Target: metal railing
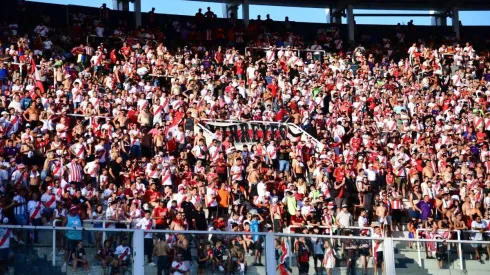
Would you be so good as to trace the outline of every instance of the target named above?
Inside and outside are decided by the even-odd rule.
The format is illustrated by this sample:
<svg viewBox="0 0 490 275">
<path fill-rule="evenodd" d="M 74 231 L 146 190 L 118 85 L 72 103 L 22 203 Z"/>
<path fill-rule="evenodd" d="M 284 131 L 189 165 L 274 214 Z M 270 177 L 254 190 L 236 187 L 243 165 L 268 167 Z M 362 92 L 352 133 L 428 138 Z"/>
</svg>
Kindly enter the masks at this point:
<svg viewBox="0 0 490 275">
<path fill-rule="evenodd" d="M 370 227 L 361 227 L 351 226 L 343 227 L 335 225 L 329 226 L 322 226 L 308 225 L 300 226 L 294 225 L 290 225 L 287 229 L 287 234 L 291 234 L 291 229 L 302 228 L 307 227 L 305 228 L 310 228 L 317 227 L 320 229 L 329 229 L 329 236 L 333 238 L 333 231 L 338 230 L 369 230 L 370 233 L 369 236 L 372 236 L 374 232 L 374 228 Z M 293 259 L 292 255 L 289 255 L 289 264 L 292 265 L 293 263 Z M 372 247 L 372 252 L 374 256 L 375 250 L 374 252 L 374 247 Z M 289 238 L 289 245 L 291 248 L 291 241 Z"/>
<path fill-rule="evenodd" d="M 416 230 L 416 234 L 415 238 L 417 239 L 417 247 L 418 263 L 420 267 L 422 267 L 421 248 L 419 242 L 418 243 L 420 232 L 429 232 L 433 229 L 429 228 L 419 228 L 417 229 Z M 449 235 L 452 231 L 457 233 L 457 240 L 460 241 L 461 239 L 460 235 L 462 231 L 458 230 L 440 229 L 437 230 L 440 232 L 449 232 Z M 460 264 L 460 269 L 463 270 L 463 263 L 462 250 L 461 243 L 458 243 L 459 254 Z M 430 240 L 428 239 L 426 238 L 426 240 Z"/>
<path fill-rule="evenodd" d="M 105 227 L 109 224 L 115 224 L 119 223 L 122 224 L 126 224 L 127 229 L 130 229 L 131 222 L 129 221 L 125 221 L 103 220 L 99 220 L 87 219 L 82 221 L 84 222 L 82 223 L 93 223 L 91 224 L 98 223 L 102 223 L 102 228 L 92 227 L 93 228 L 82 226 L 83 230 L 87 230 L 91 231 L 95 229 L 94 231 L 102 231 L 102 243 L 104 243 L 107 238 L 106 230 L 104 229 L 112 229 Z M 55 219 L 54 221 L 53 219 L 53 224 L 52 228 L 54 228 L 53 233 L 53 255 L 55 255 L 56 251 L 56 232 L 59 228 L 63 228 L 65 227 L 57 226 L 57 224 L 61 224 L 62 220 Z M 53 266 L 55 266 L 55 257 L 53 257 Z M 120 229 L 118 229 L 118 232 L 120 232 Z"/>
<path fill-rule="evenodd" d="M 473 233 L 490 234 L 490 230 L 488 231 L 481 232 L 477 230 L 461 230 L 453 229 L 455 230 L 443 229 L 438 229 L 437 232 L 455 232 L 458 240 L 452 240 L 448 239 L 446 240 L 441 240 L 450 243 L 456 243 L 458 247 L 459 256 L 458 254 L 460 269 L 464 271 L 463 260 L 463 253 L 462 244 L 467 243 L 487 243 L 482 241 L 467 241 L 461 239 L 461 233 Z M 419 238 L 420 232 L 428 232 L 433 229 L 427 228 L 418 228 L 414 236 L 417 243 L 417 251 L 418 263 L 420 267 L 422 267 L 422 263 L 421 248 L 419 242 L 423 241 L 424 242 L 437 242 L 437 239 Z M 404 240 L 401 238 L 396 238 L 396 240 Z M 450 238 L 452 236 L 447 237 Z"/>
<path fill-rule="evenodd" d="M 91 233 L 96 232 L 104 232 L 131 233 L 133 244 L 133 274 L 142 274 L 144 271 L 144 233 L 184 234 L 225 236 L 248 235 L 260 236 L 265 240 L 264 245 L 266 263 L 276 263 L 274 240 L 278 237 L 289 244 L 290 249 L 288 254 L 290 263 L 294 254 L 291 242 L 291 238 L 307 237 L 312 238 L 319 238 L 327 240 L 365 240 L 372 241 L 383 240 L 383 251 L 385 258 L 385 262 L 386 274 L 395 274 L 394 246 L 393 241 L 420 243 L 445 243 L 457 245 L 459 250 L 460 269 L 464 271 L 462 255 L 463 253 L 462 244 L 479 244 L 490 245 L 490 241 L 461 240 L 460 236 L 461 232 L 470 233 L 480 233 L 480 231 L 472 230 L 451 230 L 459 235 L 457 240 L 430 239 L 418 238 L 417 239 L 384 237 L 384 238 L 353 236 L 338 236 L 331 233 L 329 235 L 288 233 L 256 232 L 226 232 L 217 230 L 213 231 L 171 231 L 171 230 L 116 228 L 64 227 L 57 226 L 60 220 L 55 220 L 52 226 L 32 226 L 0 225 L 0 233 L 4 229 L 48 231 L 51 230 L 53 238 L 52 242 L 53 252 L 52 265 L 56 266 L 56 241 L 57 231 L 86 231 Z M 352 227 L 324 226 L 318 228 L 339 229 L 373 230 L 372 228 L 351 226 Z M 105 224 L 118 222 L 110 220 L 84 220 L 85 224 L 94 223 L 100 223 Z M 267 272 L 275 272 L 276 264 L 267 264 L 266 268 Z M 418 261 L 419 265 L 422 263 L 419 245 L 418 256 Z M 303 226 L 291 226 L 286 230 L 290 231 L 294 228 L 299 228 Z M 428 231 L 431 229 L 421 229 L 416 232 Z M 128 221 L 119 221 L 128 225 Z M 490 231 L 486 231 L 481 234 L 489 234 Z M 441 232 L 445 232 L 449 230 L 438 230 Z M 47 239 L 49 245 L 49 239 Z"/>
<path fill-rule="evenodd" d="M 293 234 L 266 232 L 235 232 L 213 231 L 206 231 L 184 230 L 178 231 L 150 229 L 131 229 L 99 228 L 70 227 L 48 226 L 29 226 L 7 225 L 0 225 L 0 233 L 3 229 L 26 230 L 53 230 L 53 266 L 55 265 L 56 231 L 76 231 L 99 232 L 132 233 L 132 262 L 133 274 L 144 274 L 145 270 L 145 256 L 144 243 L 145 233 L 182 234 L 187 235 L 206 235 L 210 234 L 217 235 L 251 235 L 260 236 L 265 240 L 264 244 L 266 269 L 266 274 L 276 274 L 275 243 L 276 237 L 287 238 L 295 238 L 304 237 L 304 234 Z M 329 236 L 313 234 L 309 234 L 308 237 L 328 239 L 351 240 L 360 240 L 383 241 L 384 251 L 388 251 L 393 250 L 393 242 L 391 238 L 379 238 L 351 236 Z M 394 274 L 394 255 L 388 255 L 385 252 L 386 274 Z"/>
</svg>

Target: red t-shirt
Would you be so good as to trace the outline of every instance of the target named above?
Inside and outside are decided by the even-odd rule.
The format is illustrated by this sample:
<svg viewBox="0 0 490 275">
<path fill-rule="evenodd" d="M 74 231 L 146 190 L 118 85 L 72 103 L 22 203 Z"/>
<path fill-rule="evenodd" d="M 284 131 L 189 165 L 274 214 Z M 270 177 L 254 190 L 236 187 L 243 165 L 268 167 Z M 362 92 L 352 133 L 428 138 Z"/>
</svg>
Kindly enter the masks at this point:
<svg viewBox="0 0 490 275">
<path fill-rule="evenodd" d="M 147 190 L 145 194 L 145 199 L 147 202 L 156 201 L 160 198 L 160 193 L 157 191 L 155 191 Z"/>
<path fill-rule="evenodd" d="M 237 75 L 242 75 L 244 72 L 244 64 L 240 62 L 239 61 L 236 65 L 236 71 Z"/>
<path fill-rule="evenodd" d="M 294 215 L 295 216 L 291 216 L 291 224 L 296 223 L 302 223 L 304 220 L 302 216 L 298 216 Z M 293 232 L 299 232 L 300 228 L 293 228 Z"/>
<path fill-rule="evenodd" d="M 164 218 L 166 217 L 168 212 L 167 208 L 157 206 L 154 210 L 154 216 L 158 217 L 162 217 Z M 164 219 L 155 219 L 155 223 L 158 224 L 164 224 Z"/>
<path fill-rule="evenodd" d="M 333 174 L 336 179 L 336 181 L 340 183 L 341 181 L 342 183 L 342 181 L 345 176 L 345 170 L 341 168 L 337 167 L 334 171 L 334 174 Z"/>
<path fill-rule="evenodd" d="M 270 84 L 267 86 L 268 90 L 269 88 L 271 92 L 274 97 L 277 97 L 278 86 L 274 84 Z"/>
<path fill-rule="evenodd" d="M 131 51 L 131 48 L 129 47 L 122 47 L 121 49 L 122 53 L 126 56 L 129 56 Z"/>
<path fill-rule="evenodd" d="M 485 141 L 484 140 L 486 139 L 486 133 L 484 132 L 479 132 L 477 133 L 476 134 L 477 141 L 480 143 Z"/>
</svg>

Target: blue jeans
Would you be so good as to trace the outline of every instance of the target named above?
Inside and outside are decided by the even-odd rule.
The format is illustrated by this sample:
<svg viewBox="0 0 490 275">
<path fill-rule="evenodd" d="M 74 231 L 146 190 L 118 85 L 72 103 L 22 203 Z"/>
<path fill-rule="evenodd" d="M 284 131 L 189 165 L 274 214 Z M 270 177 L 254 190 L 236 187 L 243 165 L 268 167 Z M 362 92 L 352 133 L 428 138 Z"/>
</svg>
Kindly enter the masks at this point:
<svg viewBox="0 0 490 275">
<path fill-rule="evenodd" d="M 35 243 L 37 243 L 39 238 L 38 237 L 38 230 L 31 230 L 30 233 L 30 239 Z M 40 226 L 41 224 L 41 218 L 37 218 L 39 219 L 33 219 L 31 222 L 33 226 Z"/>
<path fill-rule="evenodd" d="M 44 181 L 49 174 L 49 171 L 47 170 L 42 170 L 41 173 L 41 180 Z"/>
<path fill-rule="evenodd" d="M 279 170 L 282 172 L 289 172 L 290 168 L 290 164 L 288 160 L 279 160 Z"/>
<path fill-rule="evenodd" d="M 141 158 L 142 153 L 141 148 L 141 146 L 139 145 L 133 145 L 132 147 L 131 145 L 130 153 L 132 157 L 134 157 Z"/>
<path fill-rule="evenodd" d="M 17 225 L 27 225 L 28 219 L 27 220 L 27 215 L 25 214 L 16 214 L 15 216 L 14 214 L 15 221 Z"/>
</svg>

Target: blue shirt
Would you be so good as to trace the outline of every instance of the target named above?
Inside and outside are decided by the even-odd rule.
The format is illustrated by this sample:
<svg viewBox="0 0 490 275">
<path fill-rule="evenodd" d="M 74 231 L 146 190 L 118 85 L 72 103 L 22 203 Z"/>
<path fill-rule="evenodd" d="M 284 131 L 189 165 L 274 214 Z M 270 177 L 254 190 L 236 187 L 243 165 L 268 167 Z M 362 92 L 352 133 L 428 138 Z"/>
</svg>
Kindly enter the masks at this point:
<svg viewBox="0 0 490 275">
<path fill-rule="evenodd" d="M 0 70 L 0 80 L 4 80 L 7 76 L 8 74 L 8 70 L 5 68 L 1 69 Z"/>
<path fill-rule="evenodd" d="M 252 232 L 259 232 L 259 223 L 260 225 L 259 221 L 255 220 L 252 220 L 250 224 L 251 233 Z M 259 239 L 259 235 L 253 235 L 253 241 L 255 242 Z"/>
<path fill-rule="evenodd" d="M 30 106 L 32 102 L 32 98 L 28 97 L 24 97 L 26 98 L 21 99 L 20 103 L 23 110 L 27 110 Z"/>
<path fill-rule="evenodd" d="M 66 227 L 82 227 L 82 224 L 79 216 L 78 215 L 74 216 L 68 215 L 66 217 L 68 221 L 67 222 Z M 75 231 L 71 230 L 73 231 L 67 231 L 66 233 L 66 237 L 71 240 L 82 240 L 82 231 Z"/>
</svg>

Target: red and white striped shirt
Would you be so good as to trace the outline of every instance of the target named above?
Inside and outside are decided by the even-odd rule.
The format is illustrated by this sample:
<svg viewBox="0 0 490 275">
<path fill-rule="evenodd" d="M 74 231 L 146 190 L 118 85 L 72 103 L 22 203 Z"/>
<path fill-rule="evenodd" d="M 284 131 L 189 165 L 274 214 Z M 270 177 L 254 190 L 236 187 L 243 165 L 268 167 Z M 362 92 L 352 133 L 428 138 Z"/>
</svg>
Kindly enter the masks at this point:
<svg viewBox="0 0 490 275">
<path fill-rule="evenodd" d="M 83 171 L 81 165 L 73 161 L 72 161 L 66 165 L 66 169 L 67 168 L 69 172 L 68 177 L 68 181 L 71 182 L 82 182 L 83 178 Z"/>
</svg>

